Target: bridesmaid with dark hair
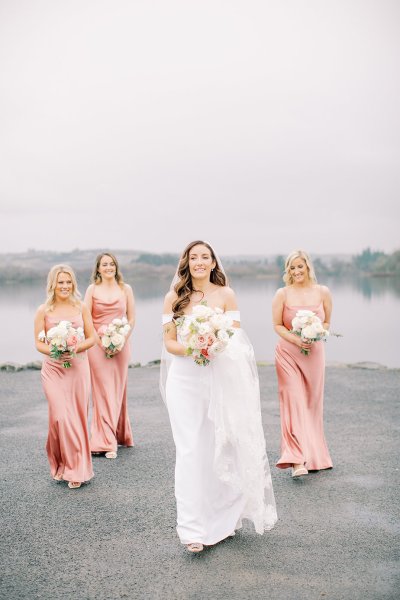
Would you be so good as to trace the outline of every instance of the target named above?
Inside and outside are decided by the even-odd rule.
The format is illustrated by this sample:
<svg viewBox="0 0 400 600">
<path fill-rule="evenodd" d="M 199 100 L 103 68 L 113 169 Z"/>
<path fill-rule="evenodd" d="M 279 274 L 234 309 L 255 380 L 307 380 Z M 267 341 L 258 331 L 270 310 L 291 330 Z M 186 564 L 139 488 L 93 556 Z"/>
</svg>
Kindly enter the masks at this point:
<svg viewBox="0 0 400 600">
<path fill-rule="evenodd" d="M 280 404 L 281 426 L 281 456 L 277 464 L 280 469 L 292 468 L 292 478 L 307 475 L 310 470 L 328 469 L 332 467 L 332 462 L 324 435 L 323 418 L 323 408 L 325 365 L 325 350 L 323 342 L 319 341 L 312 344 L 291 332 L 293 319 L 299 310 L 313 311 L 320 319 L 324 328 L 329 331 L 332 308 L 332 300 L 330 292 L 326 286 L 318 285 L 311 260 L 304 250 L 296 250 L 286 258 L 284 280 L 286 286 L 277 290 L 272 307 L 274 328 L 280 339 L 277 345 L 275 354 Z M 302 353 L 302 349 L 310 354 Z"/>
<path fill-rule="evenodd" d="M 87 421 L 88 416 L 90 389 L 90 376 L 86 350 L 94 344 L 94 333 L 92 321 L 87 307 L 81 302 L 73 269 L 66 265 L 55 265 L 48 274 L 47 287 L 47 300 L 36 312 L 34 328 L 35 332 L 35 342 L 37 350 L 45 355 L 41 372 L 43 388 L 48 402 L 49 416 L 49 429 L 46 447 L 51 474 L 54 480 L 59 481 L 63 480 L 68 482 L 68 487 L 72 489 L 78 488 L 93 477 Z M 45 341 L 41 341 L 50 329 L 56 326 L 61 321 L 69 321 L 74 328 L 83 327 L 85 338 L 76 347 L 76 357 L 70 358 L 64 355 L 63 360 L 50 358 L 50 345 Z M 70 368 L 64 368 L 63 363 L 66 358 L 71 364 Z"/>
<path fill-rule="evenodd" d="M 111 253 L 107 252 L 97 256 L 92 277 L 93 282 L 88 288 L 85 295 L 85 303 L 92 315 L 94 325 L 96 332 L 96 344 L 89 353 L 92 388 L 93 410 L 91 426 L 91 450 L 93 454 L 105 453 L 105 457 L 109 459 L 116 459 L 118 445 L 129 447 L 134 445 L 127 407 L 127 377 L 131 352 L 129 338 L 135 323 L 135 303 L 132 288 L 124 282 L 118 264 L 117 258 Z M 112 353 L 107 350 L 108 358 L 98 333 L 101 326 L 108 325 L 115 319 L 126 318 L 131 328 L 122 350 Z"/>
</svg>

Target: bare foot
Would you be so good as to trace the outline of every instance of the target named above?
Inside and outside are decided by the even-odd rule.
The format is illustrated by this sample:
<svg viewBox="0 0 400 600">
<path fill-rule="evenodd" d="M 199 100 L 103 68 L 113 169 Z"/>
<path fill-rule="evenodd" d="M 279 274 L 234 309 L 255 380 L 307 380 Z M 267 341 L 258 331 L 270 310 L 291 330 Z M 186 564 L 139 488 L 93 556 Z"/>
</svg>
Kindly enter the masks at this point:
<svg viewBox="0 0 400 600">
<path fill-rule="evenodd" d="M 193 553 L 197 553 L 203 551 L 204 547 L 202 543 L 196 543 L 198 542 L 194 543 L 186 544 L 186 547 L 189 552 Z"/>
</svg>

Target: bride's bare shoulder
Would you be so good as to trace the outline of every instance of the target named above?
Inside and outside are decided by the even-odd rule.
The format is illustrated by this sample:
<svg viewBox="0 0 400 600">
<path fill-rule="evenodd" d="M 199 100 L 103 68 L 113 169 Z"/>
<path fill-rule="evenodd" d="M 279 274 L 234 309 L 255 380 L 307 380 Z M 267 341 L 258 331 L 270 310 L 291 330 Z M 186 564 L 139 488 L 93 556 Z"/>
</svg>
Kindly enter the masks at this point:
<svg viewBox="0 0 400 600">
<path fill-rule="evenodd" d="M 175 291 L 174 290 L 170 290 L 165 296 L 164 303 L 164 308 L 163 313 L 167 314 L 172 312 L 172 307 L 174 303 L 177 299 L 178 297 Z"/>
</svg>

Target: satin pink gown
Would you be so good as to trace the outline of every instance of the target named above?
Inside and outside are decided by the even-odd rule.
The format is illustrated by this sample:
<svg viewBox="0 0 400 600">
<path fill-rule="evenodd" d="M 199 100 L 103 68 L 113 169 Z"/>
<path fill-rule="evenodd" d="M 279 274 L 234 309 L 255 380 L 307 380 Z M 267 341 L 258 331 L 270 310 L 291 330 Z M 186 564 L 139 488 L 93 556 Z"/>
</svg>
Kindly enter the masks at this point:
<svg viewBox="0 0 400 600">
<path fill-rule="evenodd" d="M 324 435 L 323 420 L 323 407 L 325 364 L 325 350 L 323 341 L 313 342 L 310 354 L 306 356 L 302 354 L 299 347 L 281 338 L 276 346 L 275 361 L 277 374 L 280 405 L 281 429 L 281 456 L 276 466 L 283 469 L 290 467 L 294 464 L 304 464 L 308 470 L 320 470 L 332 467 L 332 462 Z M 289 331 L 292 327 L 291 323 L 298 310 L 305 309 L 314 311 L 324 323 L 325 316 L 322 302 L 317 306 L 289 306 L 284 303 L 283 316 L 283 324 Z"/>
<path fill-rule="evenodd" d="M 62 362 L 54 360 L 49 357 L 43 361 L 41 375 L 44 391 L 48 402 L 49 418 L 49 428 L 46 449 L 52 477 L 61 476 L 64 480 L 82 483 L 89 480 L 93 477 L 93 473 L 88 430 L 88 417 L 90 390 L 90 376 L 87 352 L 82 352 L 71 360 L 71 368 L 66 369 L 62 366 Z M 52 318 L 45 314 L 45 327 L 46 331 L 57 324 L 61 320 Z M 82 315 L 69 319 L 74 327 L 83 327 Z"/>
<path fill-rule="evenodd" d="M 131 354 L 129 339 L 121 351 L 111 358 L 107 358 L 103 349 L 96 344 L 88 351 L 92 386 L 93 413 L 92 417 L 90 446 L 92 452 L 102 452 L 117 451 L 117 446 L 121 445 L 130 447 L 134 445 L 130 422 L 127 407 L 127 384 L 128 368 Z M 112 302 L 105 302 L 94 297 L 92 299 L 92 317 L 96 331 L 102 325 L 108 325 L 115 318 L 121 318 L 126 315 L 126 300 L 124 296 Z"/>
</svg>

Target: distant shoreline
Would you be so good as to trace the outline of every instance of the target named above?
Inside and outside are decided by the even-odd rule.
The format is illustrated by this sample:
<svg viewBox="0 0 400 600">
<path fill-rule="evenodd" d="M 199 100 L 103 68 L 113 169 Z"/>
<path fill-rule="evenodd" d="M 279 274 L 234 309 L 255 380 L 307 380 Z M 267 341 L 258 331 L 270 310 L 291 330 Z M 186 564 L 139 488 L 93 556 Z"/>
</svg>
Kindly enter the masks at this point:
<svg viewBox="0 0 400 600">
<path fill-rule="evenodd" d="M 400 367 L 388 367 L 379 363 L 371 362 L 367 361 L 354 363 L 343 363 L 335 361 L 326 363 L 326 367 L 329 368 L 360 369 L 371 370 L 388 370 L 393 371 L 400 370 Z M 33 370 L 40 370 L 42 365 L 42 361 L 38 360 L 25 363 L 19 363 L 8 361 L 0 363 L 0 371 L 13 373 L 17 372 Z M 160 364 L 160 359 L 156 359 L 143 364 L 138 362 L 129 364 L 129 369 L 144 368 L 157 368 Z M 259 368 L 275 366 L 273 361 L 263 361 L 261 360 L 256 362 Z"/>
</svg>

